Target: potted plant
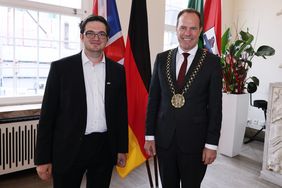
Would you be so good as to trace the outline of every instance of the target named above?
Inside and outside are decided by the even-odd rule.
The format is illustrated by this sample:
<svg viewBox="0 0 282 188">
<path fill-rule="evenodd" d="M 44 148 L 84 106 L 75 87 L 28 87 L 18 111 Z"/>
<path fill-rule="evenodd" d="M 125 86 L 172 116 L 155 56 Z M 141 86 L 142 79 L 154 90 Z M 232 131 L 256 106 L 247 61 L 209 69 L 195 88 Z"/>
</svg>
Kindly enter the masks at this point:
<svg viewBox="0 0 282 188">
<path fill-rule="evenodd" d="M 240 30 L 238 37 L 234 40 L 231 39 L 230 28 L 228 28 L 225 32 L 222 37 L 222 50 L 221 63 L 223 71 L 223 92 L 227 93 L 236 94 L 241 94 L 245 93 L 245 88 L 250 94 L 256 91 L 259 84 L 259 79 L 255 76 L 247 77 L 247 74 L 253 63 L 252 60 L 254 56 L 261 57 L 265 59 L 267 56 L 271 56 L 275 54 L 275 50 L 272 47 L 265 45 L 260 46 L 256 51 L 252 45 L 254 37 L 248 30 L 246 31 Z"/>
<path fill-rule="evenodd" d="M 256 51 L 252 45 L 254 37 L 249 31 L 240 31 L 237 37 L 233 41 L 230 36 L 230 28 L 228 28 L 222 36 L 222 51 L 221 62 L 223 74 L 223 113 L 221 133 L 221 137 L 219 143 L 219 152 L 225 155 L 232 157 L 237 155 L 240 153 L 248 117 L 248 111 L 249 97 L 245 92 L 254 93 L 259 85 L 259 79 L 255 76 L 248 76 L 248 72 L 254 63 L 252 61 L 254 56 L 265 58 L 268 56 L 274 55 L 275 51 L 272 47 L 265 45 L 260 46 Z"/>
</svg>

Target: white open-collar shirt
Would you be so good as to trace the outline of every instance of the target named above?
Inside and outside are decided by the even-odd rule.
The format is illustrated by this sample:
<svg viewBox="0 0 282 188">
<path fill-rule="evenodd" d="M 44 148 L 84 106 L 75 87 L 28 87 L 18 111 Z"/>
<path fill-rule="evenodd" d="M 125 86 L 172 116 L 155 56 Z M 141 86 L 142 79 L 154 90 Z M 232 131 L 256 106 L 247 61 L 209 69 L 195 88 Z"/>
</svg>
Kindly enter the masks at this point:
<svg viewBox="0 0 282 188">
<path fill-rule="evenodd" d="M 82 64 L 86 91 L 87 109 L 87 122 L 86 129 L 85 133 L 86 135 L 94 132 L 106 132 L 107 130 L 105 111 L 105 79 L 106 75 L 105 66 L 105 57 L 104 53 L 103 56 L 102 61 L 96 64 L 93 64 L 88 58 L 85 54 L 84 49 L 81 54 L 82 54 Z"/>
</svg>

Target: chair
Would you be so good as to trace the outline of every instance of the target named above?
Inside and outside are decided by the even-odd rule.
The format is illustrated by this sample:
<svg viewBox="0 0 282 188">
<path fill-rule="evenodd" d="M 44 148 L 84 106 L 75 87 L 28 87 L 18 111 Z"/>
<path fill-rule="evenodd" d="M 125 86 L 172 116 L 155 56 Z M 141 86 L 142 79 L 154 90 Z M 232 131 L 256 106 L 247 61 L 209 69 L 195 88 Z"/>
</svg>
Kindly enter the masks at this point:
<svg viewBox="0 0 282 188">
<path fill-rule="evenodd" d="M 267 104 L 267 101 L 263 100 L 254 100 L 252 103 L 252 93 L 250 93 L 250 105 L 257 108 L 262 109 L 264 113 L 264 118 L 266 123 Z M 244 144 L 246 144 L 254 140 L 257 135 L 264 129 L 266 128 L 266 125 L 264 124 L 261 129 L 257 131 L 254 135 L 249 138 L 248 140 L 244 141 Z"/>
</svg>

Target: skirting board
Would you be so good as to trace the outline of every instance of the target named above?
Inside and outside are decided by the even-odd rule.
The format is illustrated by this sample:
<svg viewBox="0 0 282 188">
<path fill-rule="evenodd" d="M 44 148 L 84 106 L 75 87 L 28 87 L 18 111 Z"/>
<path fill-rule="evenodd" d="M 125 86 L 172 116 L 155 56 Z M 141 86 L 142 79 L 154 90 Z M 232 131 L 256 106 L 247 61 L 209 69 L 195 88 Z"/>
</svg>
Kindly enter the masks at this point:
<svg viewBox="0 0 282 188">
<path fill-rule="evenodd" d="M 268 170 L 262 170 L 260 174 L 260 178 L 264 179 L 268 181 L 278 185 L 281 186 L 282 186 L 282 175 L 272 172 Z"/>
</svg>

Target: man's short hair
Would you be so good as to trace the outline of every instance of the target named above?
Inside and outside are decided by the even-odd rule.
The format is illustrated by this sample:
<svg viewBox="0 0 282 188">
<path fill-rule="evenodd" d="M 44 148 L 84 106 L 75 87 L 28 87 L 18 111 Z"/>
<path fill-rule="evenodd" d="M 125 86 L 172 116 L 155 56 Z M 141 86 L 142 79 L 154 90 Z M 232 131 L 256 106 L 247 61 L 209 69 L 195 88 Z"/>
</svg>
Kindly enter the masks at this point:
<svg viewBox="0 0 282 188">
<path fill-rule="evenodd" d="M 191 8 L 187 8 L 185 9 L 184 9 L 178 13 L 177 19 L 177 23 L 176 26 L 178 26 L 180 16 L 184 14 L 185 13 L 193 13 L 197 15 L 199 19 L 200 23 L 200 27 L 203 27 L 203 25 L 200 12 L 199 12 L 196 10 Z"/>
<path fill-rule="evenodd" d="M 95 21 L 103 23 L 106 27 L 106 32 L 108 36 L 110 32 L 110 27 L 108 23 L 104 17 L 95 15 L 89 15 L 88 17 L 81 21 L 81 23 L 79 25 L 80 29 L 80 33 L 83 34 L 85 31 L 85 27 L 88 22 Z"/>
</svg>

